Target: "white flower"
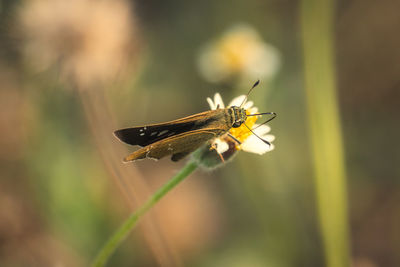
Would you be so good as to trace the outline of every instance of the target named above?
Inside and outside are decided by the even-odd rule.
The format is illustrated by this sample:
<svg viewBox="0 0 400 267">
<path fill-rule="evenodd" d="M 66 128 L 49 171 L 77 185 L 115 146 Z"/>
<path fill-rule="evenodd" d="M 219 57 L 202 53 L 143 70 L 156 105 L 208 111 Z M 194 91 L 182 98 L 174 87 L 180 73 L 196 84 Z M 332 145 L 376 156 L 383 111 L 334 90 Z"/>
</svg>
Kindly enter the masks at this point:
<svg viewBox="0 0 400 267">
<path fill-rule="evenodd" d="M 218 82 L 232 79 L 232 75 L 243 79 L 241 80 L 251 80 L 260 79 L 267 80 L 271 78 L 275 75 L 281 64 L 280 55 L 277 49 L 269 44 L 263 41 L 258 32 L 253 28 L 245 24 L 239 24 L 232 27 L 228 30 L 219 38 L 206 44 L 200 53 L 197 62 L 200 73 L 207 81 L 214 82 Z"/>
<path fill-rule="evenodd" d="M 229 131 L 230 137 L 228 133 L 214 139 L 211 145 L 216 149 L 218 153 L 224 155 L 231 148 L 237 151 L 242 150 L 254 153 L 261 155 L 274 149 L 274 145 L 272 144 L 270 146 L 263 142 L 260 138 L 272 143 L 276 137 L 274 135 L 268 134 L 271 129 L 268 125 L 264 125 L 256 124 L 257 118 L 260 116 L 248 116 L 245 122 L 239 128 L 231 128 Z M 218 92 L 214 96 L 214 100 L 207 98 L 207 102 L 209 103 L 211 109 L 225 108 L 222 98 Z M 248 115 L 258 113 L 258 109 L 254 107 L 252 101 L 246 101 L 243 106 Z M 240 106 L 245 98 L 244 94 L 233 99 L 228 106 Z M 247 127 L 253 130 L 256 135 L 253 134 Z M 241 143 L 239 146 L 237 139 Z M 230 136 L 234 136 L 235 140 Z"/>
</svg>

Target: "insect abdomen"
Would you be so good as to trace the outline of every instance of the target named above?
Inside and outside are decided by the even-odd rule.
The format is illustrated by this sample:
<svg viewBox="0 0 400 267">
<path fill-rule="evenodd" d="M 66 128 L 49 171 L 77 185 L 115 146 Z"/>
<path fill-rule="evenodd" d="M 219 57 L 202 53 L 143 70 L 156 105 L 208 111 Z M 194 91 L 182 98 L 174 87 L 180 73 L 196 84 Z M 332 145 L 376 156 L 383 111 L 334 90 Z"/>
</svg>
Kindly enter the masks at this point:
<svg viewBox="0 0 400 267">
<path fill-rule="evenodd" d="M 124 162 L 128 162 L 147 158 L 147 154 L 148 154 L 151 148 L 148 148 L 151 146 L 148 146 L 137 150 L 129 155 L 123 159 Z"/>
</svg>

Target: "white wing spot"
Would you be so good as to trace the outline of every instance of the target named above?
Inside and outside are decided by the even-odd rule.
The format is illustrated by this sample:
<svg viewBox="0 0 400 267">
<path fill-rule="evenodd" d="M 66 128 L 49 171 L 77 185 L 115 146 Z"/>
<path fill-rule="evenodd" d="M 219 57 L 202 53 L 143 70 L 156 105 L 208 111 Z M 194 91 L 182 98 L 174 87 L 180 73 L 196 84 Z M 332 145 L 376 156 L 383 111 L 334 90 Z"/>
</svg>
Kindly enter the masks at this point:
<svg viewBox="0 0 400 267">
<path fill-rule="evenodd" d="M 164 130 L 159 133 L 158 134 L 157 136 L 160 136 L 168 132 L 168 130 Z"/>
<path fill-rule="evenodd" d="M 145 125 L 143 129 L 146 130 L 147 128 Z"/>
<path fill-rule="evenodd" d="M 143 132 L 143 129 L 140 129 L 140 132 Z"/>
<path fill-rule="evenodd" d="M 153 132 L 149 135 L 152 136 L 153 136 L 157 134 L 157 132 Z"/>
<path fill-rule="evenodd" d="M 140 133 L 140 136 L 144 136 L 146 134 L 144 133 Z"/>
</svg>

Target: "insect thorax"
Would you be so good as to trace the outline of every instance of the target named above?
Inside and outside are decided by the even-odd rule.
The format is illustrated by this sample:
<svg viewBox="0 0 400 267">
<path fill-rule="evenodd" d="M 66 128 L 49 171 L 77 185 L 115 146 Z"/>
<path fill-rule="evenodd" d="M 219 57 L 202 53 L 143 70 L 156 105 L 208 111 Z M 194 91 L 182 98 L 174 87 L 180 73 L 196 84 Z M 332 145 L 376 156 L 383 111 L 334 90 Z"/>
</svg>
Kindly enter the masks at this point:
<svg viewBox="0 0 400 267">
<path fill-rule="evenodd" d="M 236 128 L 241 126 L 241 124 L 245 122 L 247 117 L 245 109 L 240 107 L 235 106 L 231 106 L 233 107 L 230 107 L 231 114 L 233 119 L 233 122 L 232 127 Z"/>
</svg>

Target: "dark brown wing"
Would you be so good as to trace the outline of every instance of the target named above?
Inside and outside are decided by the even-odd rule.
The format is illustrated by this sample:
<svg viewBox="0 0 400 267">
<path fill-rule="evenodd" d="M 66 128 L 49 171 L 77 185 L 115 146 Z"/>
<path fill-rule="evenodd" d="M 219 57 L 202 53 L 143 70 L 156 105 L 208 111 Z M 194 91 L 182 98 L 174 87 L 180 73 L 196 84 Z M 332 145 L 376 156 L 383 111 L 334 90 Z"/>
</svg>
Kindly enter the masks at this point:
<svg viewBox="0 0 400 267">
<path fill-rule="evenodd" d="M 121 129 L 114 132 L 115 136 L 123 142 L 132 145 L 146 146 L 169 137 L 177 135 L 186 132 L 208 127 L 208 125 L 214 121 L 221 119 L 221 116 L 223 116 L 223 110 L 211 110 L 176 120 L 164 123 L 148 125 L 144 126 Z"/>
<path fill-rule="evenodd" d="M 174 154 L 171 156 L 171 160 L 175 162 L 176 162 L 182 159 L 192 152 L 193 151 L 189 151 L 187 152 L 183 152 Z"/>
<path fill-rule="evenodd" d="M 127 162 L 145 158 L 160 159 L 168 155 L 172 155 L 172 160 L 177 161 L 198 148 L 213 138 L 223 133 L 220 129 L 201 129 L 176 135 L 154 143 L 140 149 L 134 152 L 125 158 L 124 161 Z"/>
</svg>

